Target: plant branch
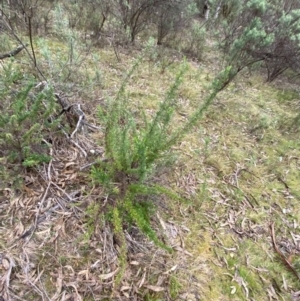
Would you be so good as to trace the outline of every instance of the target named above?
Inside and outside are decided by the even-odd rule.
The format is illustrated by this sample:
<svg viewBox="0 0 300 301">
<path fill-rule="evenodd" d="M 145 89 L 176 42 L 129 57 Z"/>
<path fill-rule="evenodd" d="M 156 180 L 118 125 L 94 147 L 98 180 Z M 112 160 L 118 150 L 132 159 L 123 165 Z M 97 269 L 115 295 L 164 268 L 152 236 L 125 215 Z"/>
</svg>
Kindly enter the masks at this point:
<svg viewBox="0 0 300 301">
<path fill-rule="evenodd" d="M 35 67 L 37 67 L 37 63 L 34 49 L 33 45 L 32 34 L 31 16 L 28 16 L 29 24 L 29 32 L 30 44 L 32 52 L 33 58 L 33 62 Z"/>
</svg>

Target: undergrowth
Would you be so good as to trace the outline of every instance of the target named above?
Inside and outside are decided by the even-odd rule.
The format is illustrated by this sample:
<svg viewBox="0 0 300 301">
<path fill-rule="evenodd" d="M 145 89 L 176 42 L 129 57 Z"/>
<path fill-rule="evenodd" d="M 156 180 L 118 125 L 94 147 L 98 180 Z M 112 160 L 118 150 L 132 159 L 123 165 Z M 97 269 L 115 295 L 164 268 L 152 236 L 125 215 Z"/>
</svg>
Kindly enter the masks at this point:
<svg viewBox="0 0 300 301">
<path fill-rule="evenodd" d="M 51 158 L 49 154 L 49 143 L 45 140 L 47 131 L 49 132 L 54 125 L 49 118 L 53 114 L 55 107 L 52 89 L 50 87 L 40 92 L 36 91 L 35 87 L 34 78 L 25 78 L 21 70 L 16 67 L 12 61 L 8 64 L 3 66 L 1 73 L 0 88 L 1 105 L 0 126 L 0 147 L 1 145 L 0 158 L 1 163 L 0 172 L 0 178 L 3 183 L 8 183 L 13 186 L 19 186 L 22 181 L 22 170 L 35 167 L 40 164 L 49 162 Z"/>
<path fill-rule="evenodd" d="M 212 80 L 213 74 L 198 65 L 185 84 L 187 64 L 183 64 L 156 111 L 144 109 L 145 102 L 159 99 L 166 84 L 165 80 L 176 68 L 177 59 L 168 48 L 157 47 L 152 55 L 156 64 L 149 75 L 141 72 L 143 56 L 138 59 L 123 80 L 117 96 L 105 107 L 98 108 L 98 116 L 104 136 L 105 159 L 97 161 L 92 169 L 92 177 L 97 186 L 93 195 L 82 194 L 80 206 L 87 201 L 90 206 L 83 212 L 85 220 L 83 250 L 81 255 L 77 248 L 82 235 L 76 236 L 76 226 L 82 230 L 77 214 L 73 225 L 65 228 L 55 218 L 49 225 L 49 236 L 52 240 L 47 240 L 41 224 L 41 231 L 32 237 L 31 241 L 40 239 L 36 249 L 48 256 L 48 271 L 43 268 L 31 282 L 43 289 L 46 276 L 46 290 L 55 290 L 62 278 L 53 265 L 54 251 L 65 278 L 58 296 L 77 288 L 85 298 L 111 300 L 102 296 L 104 290 L 117 287 L 129 275 L 126 285 L 134 288 L 132 294 L 143 292 L 142 300 L 162 300 L 166 298 L 188 300 L 198 299 L 198 290 L 203 298 L 209 300 L 290 299 L 291 293 L 299 291 L 299 284 L 272 248 L 269 230 L 269 222 L 276 221 L 276 240 L 281 247 L 289 246 L 287 259 L 299 273 L 298 251 L 300 214 L 297 205 L 299 198 L 298 178 L 299 162 L 298 141 L 292 132 L 299 130 L 300 115 L 290 109 L 299 107 L 296 91 L 271 92 L 267 85 L 255 85 L 252 89 L 241 83 L 243 79 L 211 106 L 219 92 L 227 86 L 239 71 L 229 67 Z M 34 77 L 25 78 L 25 70 L 17 69 L 12 61 L 1 69 L 0 92 L 2 113 L 0 117 L 0 181 L 7 187 L 21 183 L 25 175 L 34 176 L 35 169 L 50 161 L 51 133 L 56 124 L 51 118 L 55 105 L 51 88 L 39 92 Z M 90 51 L 90 44 L 82 44 L 75 30 L 71 30 L 63 16 L 63 7 L 58 6 L 54 13 L 55 20 L 60 20 L 60 39 L 39 39 L 37 57 L 46 75 L 57 88 L 76 94 L 76 102 L 80 102 L 81 87 L 90 102 L 96 99 L 95 95 L 115 95 L 114 87 L 119 84 L 121 68 L 127 69 L 134 55 L 127 56 L 114 47 L 114 52 L 95 50 L 92 60 L 86 53 Z M 156 202 L 163 194 L 169 202 L 184 199 L 163 183 L 158 174 L 179 149 L 175 174 L 167 173 L 168 183 L 179 183 L 177 187 L 191 200 L 186 208 L 176 205 L 172 216 L 167 218 L 177 223 L 180 216 L 186 236 L 180 245 L 183 249 L 169 257 L 170 261 L 162 266 L 157 274 L 141 260 L 134 260 L 137 272 L 134 277 L 131 268 L 127 264 L 131 259 L 128 255 L 127 234 L 133 234 L 136 227 L 157 246 L 172 252 L 163 231 L 157 231 L 155 223 Z M 36 217 L 42 214 L 41 196 L 31 205 L 26 201 L 21 213 L 16 219 L 16 227 L 11 227 L 9 235 L 0 239 L 1 246 L 12 237 L 23 233 L 22 223 L 39 207 Z M 100 254 L 101 239 L 92 236 L 108 222 L 114 233 L 113 242 L 118 254 L 117 268 L 112 263 L 105 246 Z M 65 188 L 68 197 L 78 185 L 85 192 L 86 176 L 76 182 L 77 164 L 53 161 L 62 165 L 56 175 L 64 174 L 66 166 L 73 166 L 73 182 L 57 181 L 60 191 Z M 162 291 L 147 291 L 141 282 L 137 290 L 131 283 L 137 283 L 146 269 L 155 275 L 143 284 L 158 285 L 156 280 L 166 274 L 164 285 L 168 285 L 166 296 Z M 191 34 L 190 47 L 184 52 L 202 55 L 205 30 L 197 23 Z M 13 286 L 29 280 L 20 273 L 28 270 L 18 263 L 18 267 L 13 267 Z M 12 208 L 20 206 L 14 199 L 9 209 L 7 221 L 0 220 L 2 232 L 10 228 Z M 72 217 L 67 215 L 64 206 L 61 221 L 67 224 Z M 195 127 L 210 107 L 209 113 L 201 125 L 202 131 Z M 142 109 L 132 108 L 134 100 L 143 101 Z M 71 233 L 69 242 L 60 231 L 60 227 Z M 132 79 L 143 78 L 143 85 L 137 87 Z M 61 194 L 56 198 L 48 197 L 48 203 L 61 201 Z M 39 266 L 32 263 L 32 270 L 26 276 L 33 275 Z M 12 256 L 24 260 L 19 250 Z M 188 290 L 196 290 L 195 296 L 186 295 Z M 125 91 L 129 82 L 134 93 Z M 100 202 L 97 194 L 104 195 L 104 203 Z M 43 250 L 39 247 L 45 242 L 49 243 Z M 78 237 L 73 249 L 73 237 Z M 57 208 L 56 202 L 52 207 L 55 213 Z M 105 283 L 99 274 L 107 277 Z M 1 210 L 6 203 L 1 200 Z M 80 207 L 72 212 L 82 212 Z M 156 260 L 154 255 L 149 266 Z M 93 276 L 96 284 L 91 286 Z M 10 46 L 1 50 L 8 51 Z"/>
</svg>

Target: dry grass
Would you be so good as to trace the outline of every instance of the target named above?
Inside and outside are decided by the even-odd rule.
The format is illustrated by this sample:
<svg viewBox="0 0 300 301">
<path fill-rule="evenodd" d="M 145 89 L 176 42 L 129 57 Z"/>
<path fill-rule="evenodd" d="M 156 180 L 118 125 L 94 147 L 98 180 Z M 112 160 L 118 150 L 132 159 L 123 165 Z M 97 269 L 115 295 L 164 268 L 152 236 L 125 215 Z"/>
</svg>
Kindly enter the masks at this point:
<svg viewBox="0 0 300 301">
<path fill-rule="evenodd" d="M 299 184 L 300 154 L 298 132 L 289 126 L 298 113 L 294 110 L 299 104 L 299 98 L 285 99 L 286 94 L 297 87 L 280 82 L 270 85 L 264 83 L 259 75 L 243 75 L 218 96 L 202 121 L 174 150 L 177 154 L 175 166 L 159 179 L 188 198 L 187 204 L 165 199 L 159 201 L 158 212 L 153 218 L 153 225 L 175 252 L 171 255 L 157 248 L 134 228 L 125 235 L 128 247 L 127 267 L 119 285 L 115 281 L 119 273 L 118 247 L 111 229 L 101 210 L 106 198 L 101 188 L 93 186 L 89 173 L 90 164 L 105 156 L 102 130 L 76 135 L 73 144 L 64 137 L 53 141 L 51 150 L 53 158 L 49 164 L 24 174 L 25 184 L 20 192 L 8 187 L 1 192 L 0 207 L 0 294 L 4 300 L 196 300 L 299 300 L 300 283 L 272 246 L 270 224 L 275 223 L 275 238 L 282 253 L 296 270 L 299 264 L 300 240 Z M 96 115 L 96 106 L 104 106 L 115 94 L 122 81 L 123 75 L 131 66 L 139 50 L 119 51 L 119 62 L 112 49 L 93 49 L 81 64 L 71 88 L 57 84 L 68 97 L 71 103 L 81 103 L 89 123 L 102 126 Z M 144 60 L 128 84 L 129 101 L 137 111 L 144 109 L 151 117 L 170 85 L 179 66 L 174 63 L 162 73 L 160 66 Z M 180 103 L 174 126 L 184 122 L 189 114 L 200 105 L 215 68 L 189 62 L 190 68 L 179 91 Z M 85 89 L 81 79 L 101 70 L 101 82 L 94 81 Z M 57 41 L 50 48 L 56 49 Z M 46 65 L 40 56 L 40 64 Z"/>
</svg>

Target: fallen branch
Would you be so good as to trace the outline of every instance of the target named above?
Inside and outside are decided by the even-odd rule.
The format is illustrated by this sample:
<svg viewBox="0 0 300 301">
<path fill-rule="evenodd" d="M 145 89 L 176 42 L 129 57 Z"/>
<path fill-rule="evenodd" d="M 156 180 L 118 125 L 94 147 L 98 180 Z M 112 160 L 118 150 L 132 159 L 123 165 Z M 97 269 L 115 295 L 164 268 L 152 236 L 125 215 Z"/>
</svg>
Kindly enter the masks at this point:
<svg viewBox="0 0 300 301">
<path fill-rule="evenodd" d="M 271 234 L 272 243 L 274 248 L 276 252 L 279 256 L 284 265 L 294 274 L 299 281 L 300 281 L 300 277 L 298 273 L 295 269 L 290 262 L 288 258 L 286 258 L 282 252 L 280 250 L 277 245 L 275 237 L 274 223 L 273 222 L 270 226 Z"/>
<path fill-rule="evenodd" d="M 13 50 L 9 52 L 4 54 L 0 54 L 0 60 L 7 58 L 12 57 L 16 55 L 26 47 L 28 46 L 28 44 L 24 44 L 19 46 Z"/>
</svg>

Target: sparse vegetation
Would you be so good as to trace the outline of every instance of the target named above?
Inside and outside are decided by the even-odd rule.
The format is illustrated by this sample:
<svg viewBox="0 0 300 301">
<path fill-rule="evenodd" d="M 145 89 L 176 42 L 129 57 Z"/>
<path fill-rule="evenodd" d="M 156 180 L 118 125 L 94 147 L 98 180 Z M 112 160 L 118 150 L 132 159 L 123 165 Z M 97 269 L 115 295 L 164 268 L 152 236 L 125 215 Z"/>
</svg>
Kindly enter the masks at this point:
<svg viewBox="0 0 300 301">
<path fill-rule="evenodd" d="M 3 1 L 0 11 L 0 109 L 0 300 L 11 300 L 231 300 L 297 300 L 300 291 L 299 246 L 299 171 L 300 167 L 298 61 L 299 6 L 295 1 L 194 1 L 75 1 Z"/>
</svg>

